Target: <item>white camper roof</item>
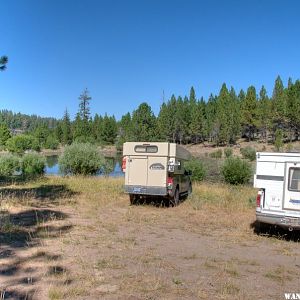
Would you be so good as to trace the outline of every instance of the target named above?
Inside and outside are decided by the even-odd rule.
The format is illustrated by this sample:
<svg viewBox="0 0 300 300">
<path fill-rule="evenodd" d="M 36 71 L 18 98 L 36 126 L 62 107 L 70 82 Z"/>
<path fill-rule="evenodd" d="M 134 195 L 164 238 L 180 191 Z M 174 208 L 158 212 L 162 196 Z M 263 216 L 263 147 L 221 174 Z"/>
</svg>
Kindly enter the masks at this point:
<svg viewBox="0 0 300 300">
<path fill-rule="evenodd" d="M 175 143 L 161 142 L 126 142 L 123 146 L 123 155 L 130 155 L 143 156 L 147 155 L 156 156 L 162 156 L 175 157 L 179 159 L 187 160 L 191 158 L 190 152 L 183 147 Z"/>
<path fill-rule="evenodd" d="M 256 157 L 257 155 L 257 162 L 261 161 L 270 162 L 277 162 L 300 161 L 300 153 L 291 153 L 273 152 L 257 152 Z"/>
</svg>

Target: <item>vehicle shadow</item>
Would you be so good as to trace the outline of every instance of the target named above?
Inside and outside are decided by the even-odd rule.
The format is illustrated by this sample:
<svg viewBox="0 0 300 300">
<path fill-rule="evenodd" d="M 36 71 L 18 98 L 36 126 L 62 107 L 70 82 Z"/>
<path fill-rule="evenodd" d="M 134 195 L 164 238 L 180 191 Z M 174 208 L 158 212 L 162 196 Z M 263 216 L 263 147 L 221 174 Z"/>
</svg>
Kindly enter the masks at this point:
<svg viewBox="0 0 300 300">
<path fill-rule="evenodd" d="M 131 201 L 131 205 L 144 205 L 157 207 L 164 208 L 174 207 L 173 201 L 166 197 L 154 196 L 145 196 L 147 197 L 142 197 L 135 199 L 132 203 Z M 178 205 L 179 205 L 185 201 L 189 197 L 187 196 L 180 196 Z"/>
<path fill-rule="evenodd" d="M 276 239 L 289 241 L 300 242 L 300 230 L 296 230 L 290 231 L 287 229 L 282 228 L 278 226 L 263 223 L 256 221 L 255 221 L 250 224 L 250 228 L 253 229 L 253 232 L 258 235 L 263 236 L 267 238 L 276 238 Z"/>
</svg>

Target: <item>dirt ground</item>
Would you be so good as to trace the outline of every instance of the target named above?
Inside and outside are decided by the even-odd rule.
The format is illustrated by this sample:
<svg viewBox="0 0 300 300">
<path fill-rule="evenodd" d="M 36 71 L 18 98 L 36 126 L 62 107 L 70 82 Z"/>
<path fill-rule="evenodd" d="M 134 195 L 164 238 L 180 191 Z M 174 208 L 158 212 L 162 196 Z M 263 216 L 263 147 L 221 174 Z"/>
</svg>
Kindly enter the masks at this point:
<svg viewBox="0 0 300 300">
<path fill-rule="evenodd" d="M 254 233 L 255 209 L 222 205 L 207 205 L 204 201 L 199 208 L 196 197 L 207 197 L 206 189 L 216 189 L 216 193 L 229 197 L 223 190 L 215 185 L 195 187 L 194 196 L 174 208 L 158 206 L 151 203 L 142 205 L 130 206 L 128 197 L 122 193 L 120 180 L 116 180 L 111 190 L 104 192 L 100 187 L 96 192 L 91 188 L 83 193 L 78 192 L 83 188 L 71 189 L 63 184 L 39 185 L 28 188 L 10 187 L 2 190 L 2 200 L 22 201 L 22 205 L 10 204 L 2 205 L 2 213 L 0 239 L 0 299 L 283 299 L 286 292 L 300 292 L 300 255 L 299 234 L 273 229 L 260 235 Z M 245 193 L 255 194 L 250 187 Z M 26 192 L 31 196 L 26 198 Z"/>
</svg>

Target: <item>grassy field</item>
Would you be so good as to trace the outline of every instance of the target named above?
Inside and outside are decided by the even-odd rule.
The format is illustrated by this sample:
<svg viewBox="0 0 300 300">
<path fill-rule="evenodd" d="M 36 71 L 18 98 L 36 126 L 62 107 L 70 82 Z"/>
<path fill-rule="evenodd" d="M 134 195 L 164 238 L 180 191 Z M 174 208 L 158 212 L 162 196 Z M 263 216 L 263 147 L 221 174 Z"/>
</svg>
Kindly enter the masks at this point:
<svg viewBox="0 0 300 300">
<path fill-rule="evenodd" d="M 299 237 L 298 233 L 288 233 L 278 229 L 258 236 L 254 231 L 256 190 L 249 186 L 232 187 L 227 185 L 215 183 L 206 183 L 194 184 L 192 195 L 177 207 L 166 207 L 152 203 L 130 206 L 128 195 L 124 194 L 122 189 L 123 179 L 68 177 L 48 177 L 32 183 L 1 186 L 0 193 L 0 294 L 3 299 L 110 299 L 282 299 L 285 292 L 296 291 L 300 284 L 300 247 L 297 241 Z"/>
</svg>

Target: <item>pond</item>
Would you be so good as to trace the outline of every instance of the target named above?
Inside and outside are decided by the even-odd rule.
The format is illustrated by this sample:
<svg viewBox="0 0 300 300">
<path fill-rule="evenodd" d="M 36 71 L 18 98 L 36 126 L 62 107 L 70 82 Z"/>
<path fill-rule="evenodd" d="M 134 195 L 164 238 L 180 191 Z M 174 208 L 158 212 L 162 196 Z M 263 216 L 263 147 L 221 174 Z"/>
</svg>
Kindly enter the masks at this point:
<svg viewBox="0 0 300 300">
<path fill-rule="evenodd" d="M 48 175 L 62 175 L 60 172 L 59 168 L 58 159 L 59 155 L 53 155 L 49 156 L 46 156 L 46 165 L 45 174 Z M 121 168 L 121 157 L 107 157 L 106 160 L 111 160 L 113 163 L 113 170 L 112 172 L 108 174 L 108 176 L 113 177 L 123 177 L 124 175 Z M 95 175 L 97 176 L 105 176 L 99 172 Z"/>
</svg>

